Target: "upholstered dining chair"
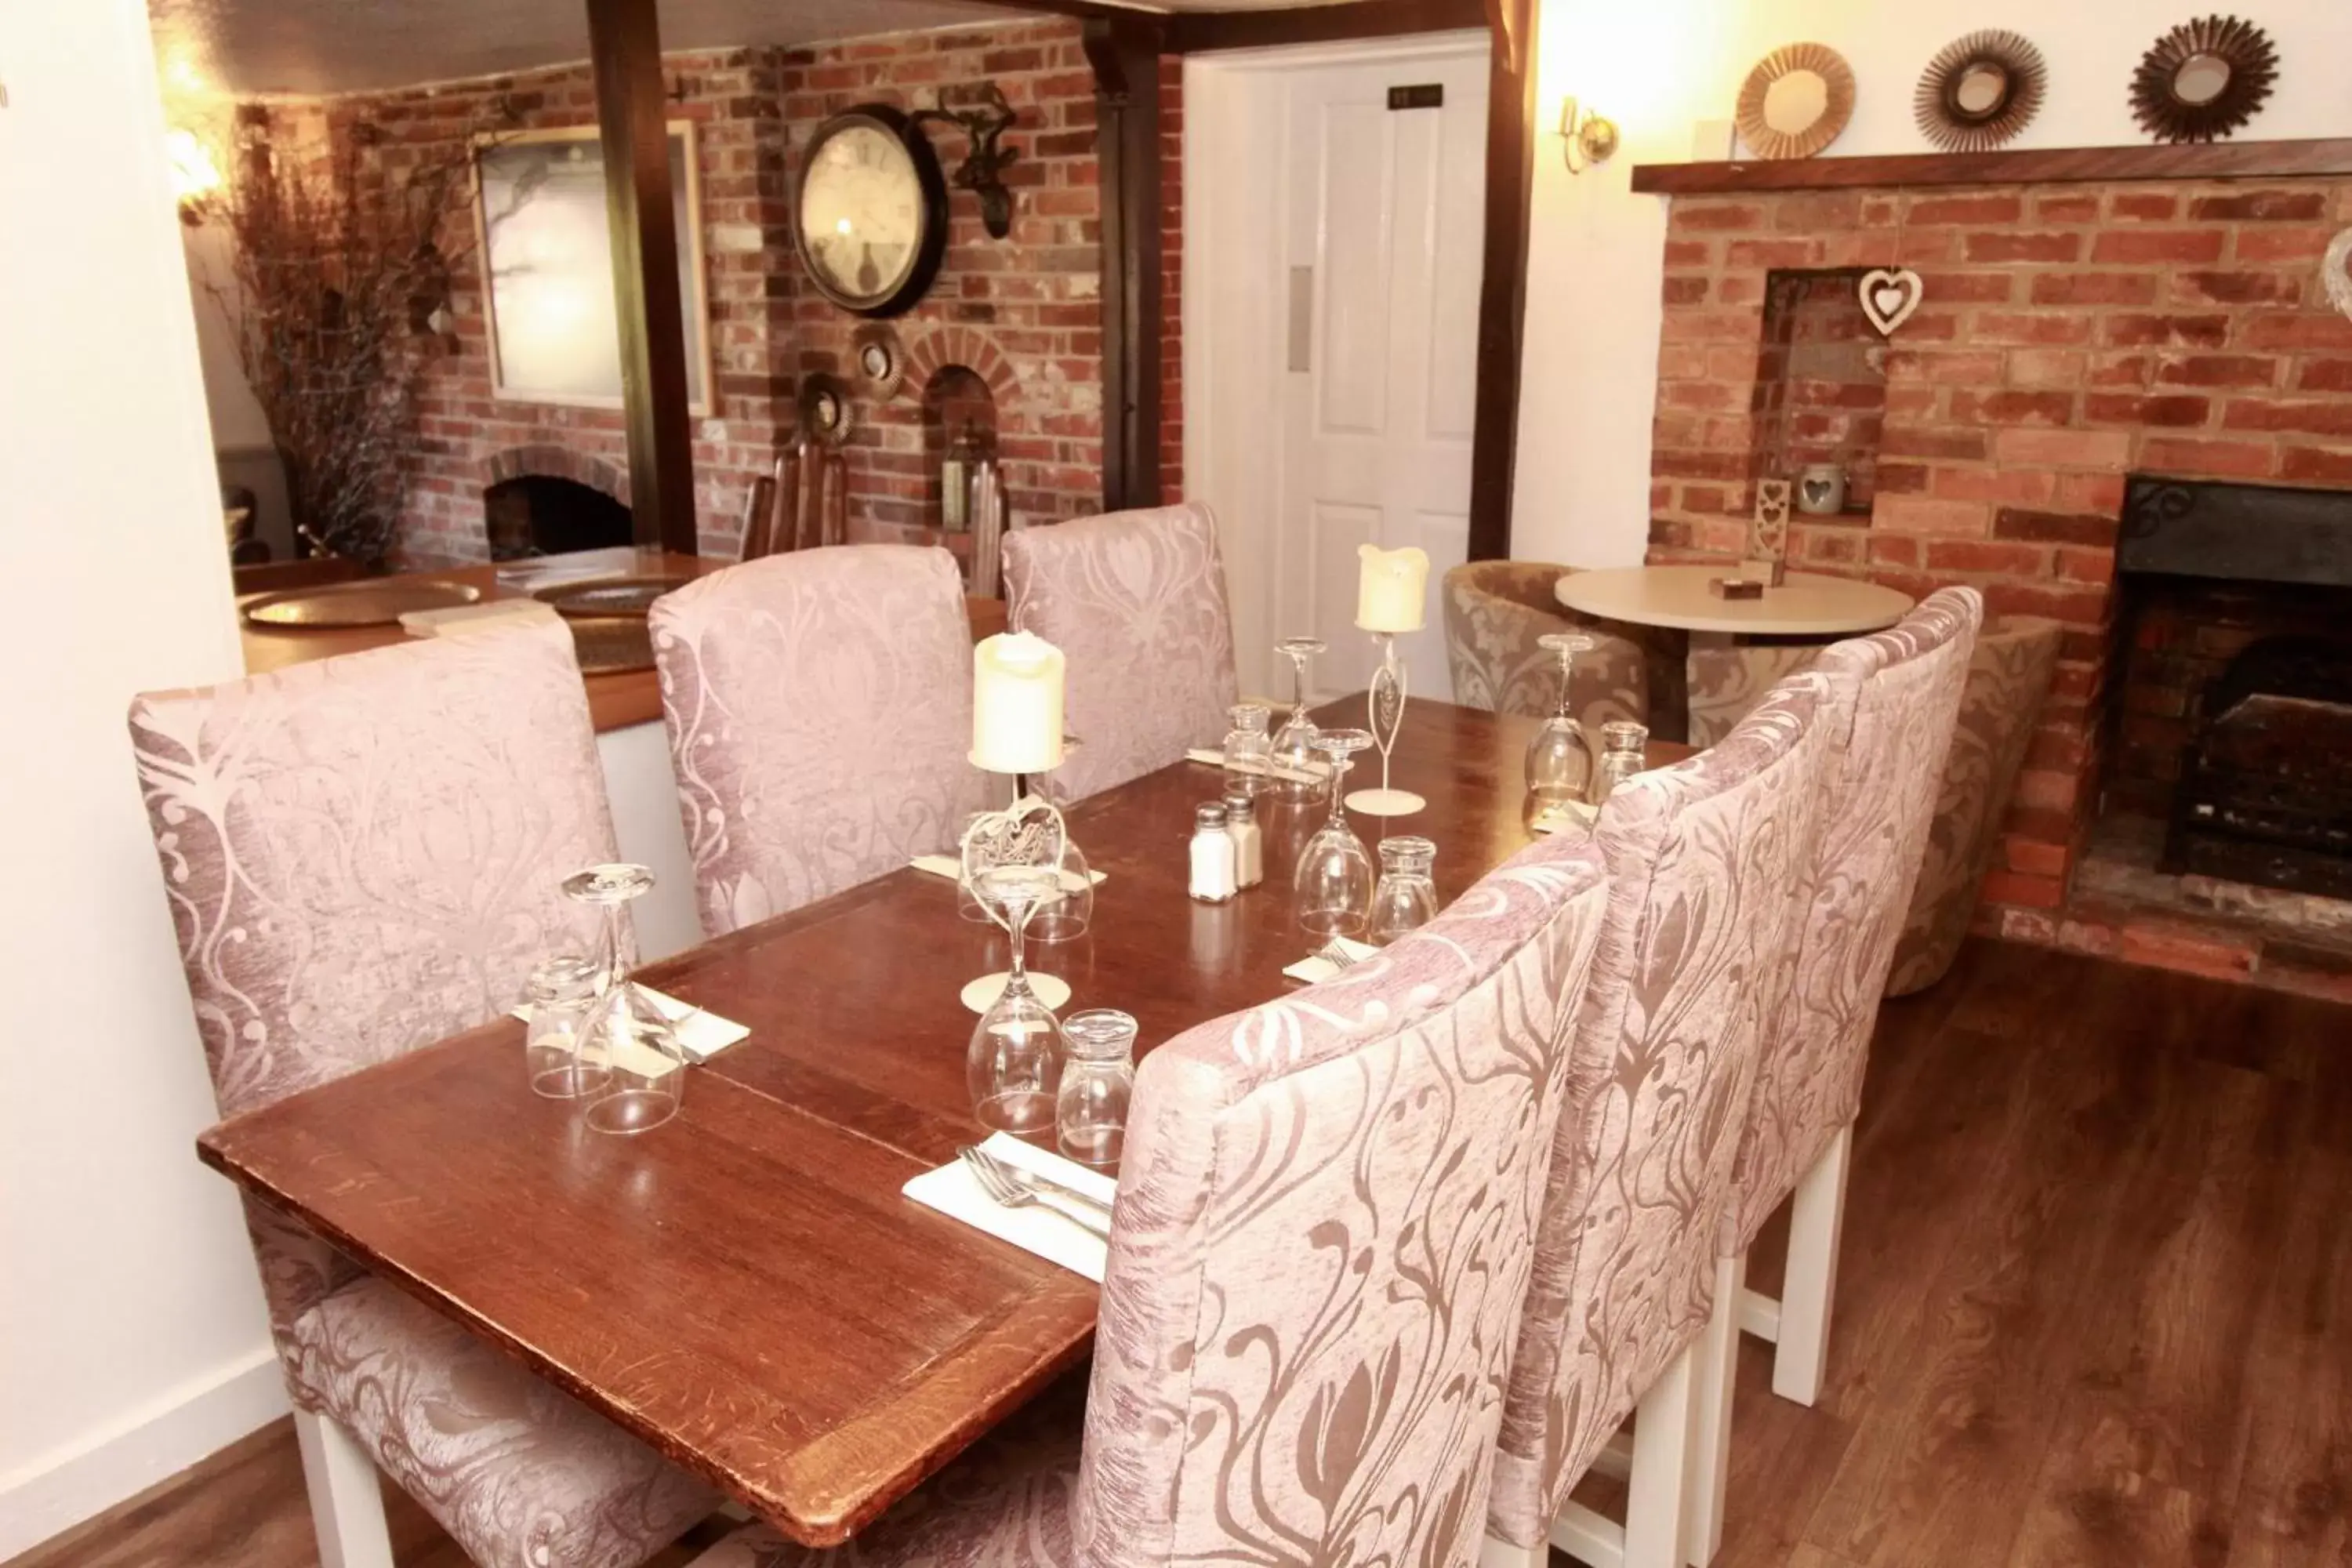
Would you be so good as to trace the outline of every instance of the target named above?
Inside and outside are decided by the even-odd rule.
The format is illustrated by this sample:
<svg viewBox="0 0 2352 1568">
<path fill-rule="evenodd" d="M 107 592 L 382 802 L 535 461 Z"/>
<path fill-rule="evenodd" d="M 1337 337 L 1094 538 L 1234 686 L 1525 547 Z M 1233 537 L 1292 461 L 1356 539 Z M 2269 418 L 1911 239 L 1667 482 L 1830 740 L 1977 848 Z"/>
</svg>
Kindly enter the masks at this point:
<svg viewBox="0 0 2352 1568">
<path fill-rule="evenodd" d="M 986 777 L 970 765 L 972 641 L 958 568 L 944 549 L 866 543 L 779 554 L 711 574 L 656 601 L 649 625 L 703 930 L 712 937 L 818 900 L 953 845 L 969 814 L 989 805 Z"/>
<path fill-rule="evenodd" d="M 1886 994 L 1903 995 L 1934 985 L 1948 971 L 1968 931 L 1980 887 L 2000 841 L 2002 824 L 2054 677 L 2064 628 L 2054 621 L 2014 616 L 1988 621 L 1976 640 L 1920 872 L 1889 974 Z"/>
<path fill-rule="evenodd" d="M 1551 1544 L 1587 1563 L 1681 1568 L 1688 1464 L 1696 1434 L 1696 1345 L 1710 1318 L 1720 1230 L 1730 1210 L 1734 1163 L 1760 1045 L 1788 977 L 1800 872 L 1811 858 L 1830 737 L 1822 719 L 1831 695 L 1826 678 L 1801 674 L 1776 689 L 1717 746 L 1673 767 L 1643 774 L 1612 793 L 1593 827 L 1611 880 L 1608 914 L 1576 1021 L 1568 1101 L 1556 1135 L 1531 1284 L 1510 1373 L 1481 1561 L 1489 1568 L 1543 1568 Z M 1626 1516 L 1622 1527 L 1570 1497 L 1630 1414 L 1635 1417 Z"/>
<path fill-rule="evenodd" d="M 1170 1568 L 1183 1563 L 1356 1563 L 1467 1568 L 1475 1557 L 1504 1389 L 1569 1063 L 1565 1020 L 1578 1003 L 1606 897 L 1600 860 L 1589 844 L 1548 840 L 1493 871 L 1428 926 L 1326 983 L 1190 1030 L 1147 1055 L 1138 1071 L 1083 1422 L 1060 1410 L 992 1436 L 842 1550 L 814 1552 L 756 1526 L 702 1556 L 697 1568 L 986 1563 L 1057 1568 Z"/>
<path fill-rule="evenodd" d="M 1045 637 L 1066 656 L 1065 721 L 1082 742 L 1046 780 L 1048 789 L 1066 799 L 1083 798 L 1179 761 L 1190 747 L 1219 744 L 1236 693 L 1234 637 L 1214 518 L 1205 504 L 1192 502 L 1018 530 L 1004 536 L 1003 547 L 1009 626 Z"/>
<path fill-rule="evenodd" d="M 1927 841 L 1983 603 L 1974 588 L 1937 591 L 1890 630 L 1831 645 L 1814 667 L 1833 689 L 1825 723 L 1832 743 L 1815 852 L 1799 874 L 1802 902 L 1786 995 L 1766 1031 L 1735 1172 L 1730 1226 L 1724 1233 L 1702 1373 L 1699 1480 L 1695 1484 L 1690 1560 L 1704 1564 L 1720 1544 L 1738 1338 L 1743 1321 L 1775 1342 L 1774 1392 L 1808 1406 L 1818 1397 L 1825 1356 L 1851 1140 L 1879 1003 Z M 1786 1280 L 1778 1303 L 1744 1291 L 1747 1250 L 1781 1203 L 1792 1202 Z"/>
<path fill-rule="evenodd" d="M 594 932 L 557 885 L 572 870 L 614 857 L 587 702 L 568 631 L 535 624 L 355 653 L 205 689 L 142 695 L 129 714 L 137 765 L 220 1112 L 231 1117 L 486 1022 L 520 999 L 529 969 L 550 952 L 585 950 Z M 247 1215 L 297 1426 L 322 1556 L 329 1564 L 391 1564 L 376 1470 L 381 1466 L 485 1568 L 629 1568 L 657 1552 L 716 1505 L 711 1492 L 621 1430 L 273 1212 L 247 1200 Z"/>
<path fill-rule="evenodd" d="M 1557 658 L 1537 644 L 1548 633 L 1580 631 L 1595 637 L 1598 647 L 1576 659 L 1571 704 L 1578 720 L 1597 737 L 1601 724 L 1618 720 L 1650 722 L 1652 674 L 1677 671 L 1678 646 L 1638 640 L 1648 628 L 1607 626 L 1565 609 L 1554 595 L 1554 585 L 1575 568 L 1540 562 L 1492 560 L 1465 563 L 1444 573 L 1441 594 L 1448 659 L 1455 703 L 1493 711 L 1548 717 L 1557 710 Z"/>
</svg>

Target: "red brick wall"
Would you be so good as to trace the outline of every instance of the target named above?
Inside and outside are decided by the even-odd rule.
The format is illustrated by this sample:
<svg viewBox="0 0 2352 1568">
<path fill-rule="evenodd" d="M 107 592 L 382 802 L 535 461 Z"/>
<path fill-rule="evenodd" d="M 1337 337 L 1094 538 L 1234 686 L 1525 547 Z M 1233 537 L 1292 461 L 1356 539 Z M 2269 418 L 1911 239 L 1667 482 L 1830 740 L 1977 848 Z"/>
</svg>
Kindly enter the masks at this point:
<svg viewBox="0 0 2352 1568">
<path fill-rule="evenodd" d="M 1756 397 L 1769 280 L 1773 271 L 1912 265 L 1924 275 L 1925 302 L 1890 343 L 1875 501 L 1867 515 L 1796 521 L 1793 565 L 1875 579 L 1919 595 L 1949 582 L 1979 585 L 1991 613 L 2052 616 L 2072 627 L 2050 710 L 2027 763 L 2000 863 L 1984 889 L 1991 904 L 2037 911 L 2059 907 L 2094 802 L 2113 619 L 2114 544 L 2126 472 L 2352 487 L 2352 325 L 2326 301 L 2315 265 L 2331 235 L 2352 219 L 2352 182 L 2127 184 L 1676 199 L 1670 213 L 1654 458 L 1652 559 L 1715 559 L 1737 554 L 1769 434 Z"/>
<path fill-rule="evenodd" d="M 1047 20 L 968 30 L 898 35 L 783 54 L 782 108 L 793 156 L 823 118 L 859 103 L 929 104 L 939 87 L 995 80 L 1020 117 L 1002 142 L 1021 154 L 1003 175 L 1015 200 L 1009 239 L 991 240 L 982 225 L 976 196 L 950 189 L 951 224 L 947 255 L 930 293 L 892 324 L 908 352 L 908 386 L 887 405 L 858 395 L 849 458 L 853 536 L 918 539 L 936 521 L 937 483 L 928 475 L 922 403 L 925 376 L 941 365 L 964 364 L 995 391 L 997 444 L 1012 509 L 1029 521 L 1066 519 L 1101 510 L 1102 384 L 1098 187 L 1094 86 L 1075 21 Z M 772 331 L 787 376 L 824 368 L 852 381 L 851 337 L 863 320 L 840 311 L 810 287 L 791 245 L 788 178 L 773 196 L 767 268 L 781 315 Z M 933 140 L 950 175 L 965 150 L 961 132 L 934 128 Z"/>
<path fill-rule="evenodd" d="M 673 117 L 696 122 L 715 401 L 693 425 L 696 505 L 703 550 L 733 554 L 747 488 L 792 438 L 797 376 L 827 368 L 853 382 L 856 426 L 849 450 L 851 528 L 854 537 L 917 537 L 937 504 L 923 448 L 922 374 L 943 364 L 967 364 L 995 390 L 1000 447 L 1012 505 L 1033 521 L 1099 510 L 1101 381 L 1097 210 L 1092 84 L 1074 22 L 1053 20 L 955 32 L 896 35 L 798 51 L 764 48 L 673 54 L 665 59 Z M 888 405 L 863 395 L 849 374 L 849 338 L 861 321 L 835 309 L 809 287 L 792 242 L 790 196 L 798 152 L 822 118 L 856 102 L 929 103 L 940 86 L 995 79 L 1021 117 L 1003 142 L 1022 154 L 1004 177 L 1016 195 L 1013 231 L 1005 242 L 986 237 L 973 195 L 950 189 L 950 242 L 931 292 L 893 323 L 909 353 L 909 382 Z M 420 562 L 481 558 L 487 552 L 481 493 L 501 455 L 561 449 L 625 470 L 625 441 L 619 410 L 566 408 L 493 398 L 478 268 L 470 258 L 454 282 L 458 353 L 431 369 L 425 395 L 425 455 L 402 533 L 404 552 Z M 322 119 L 339 135 L 363 121 L 382 131 L 384 167 L 445 154 L 478 129 L 593 126 L 595 107 L 585 67 L 447 86 L 350 97 L 276 110 L 291 125 Z M 963 155 L 961 134 L 935 128 L 932 139 L 950 172 Z M 469 213 L 452 239 L 471 246 Z"/>
</svg>

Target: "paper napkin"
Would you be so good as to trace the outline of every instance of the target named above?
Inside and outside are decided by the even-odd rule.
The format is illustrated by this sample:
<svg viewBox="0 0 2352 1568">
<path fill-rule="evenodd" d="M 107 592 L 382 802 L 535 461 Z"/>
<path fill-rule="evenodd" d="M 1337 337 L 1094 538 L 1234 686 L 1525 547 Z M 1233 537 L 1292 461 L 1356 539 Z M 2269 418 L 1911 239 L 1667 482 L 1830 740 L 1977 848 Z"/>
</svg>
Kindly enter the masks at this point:
<svg viewBox="0 0 2352 1568">
<path fill-rule="evenodd" d="M 907 1197 L 1099 1283 L 1107 1264 L 1107 1246 L 1101 1238 L 1040 1205 L 1010 1209 L 989 1199 L 961 1159 L 913 1177 L 901 1189 Z M 1113 1178 L 1005 1133 L 997 1132 L 982 1143 L 982 1150 L 1010 1164 L 1110 1203 L 1117 1187 Z"/>
<path fill-rule="evenodd" d="M 698 1064 L 750 1036 L 751 1028 L 641 984 L 640 988 L 671 1023 L 678 1044 L 689 1061 Z M 529 1022 L 530 1007 L 526 1003 L 510 1010 L 511 1016 Z"/>
<path fill-rule="evenodd" d="M 1270 764 L 1264 769 L 1251 768 L 1244 770 L 1249 772 L 1265 772 L 1273 776 L 1295 782 L 1314 784 L 1325 782 L 1328 775 L 1328 765 L 1318 763 L 1305 770 Z M 1223 751 L 1213 748 L 1191 748 L 1186 752 L 1187 760 L 1222 768 L 1226 765 Z"/>
<path fill-rule="evenodd" d="M 1284 975 L 1312 984 L 1319 983 L 1343 972 L 1328 959 L 1314 954 L 1285 967 Z M 1343 951 L 1350 952 L 1359 962 L 1370 958 L 1380 951 L 1376 946 L 1340 936 L 1335 939 Z"/>
</svg>

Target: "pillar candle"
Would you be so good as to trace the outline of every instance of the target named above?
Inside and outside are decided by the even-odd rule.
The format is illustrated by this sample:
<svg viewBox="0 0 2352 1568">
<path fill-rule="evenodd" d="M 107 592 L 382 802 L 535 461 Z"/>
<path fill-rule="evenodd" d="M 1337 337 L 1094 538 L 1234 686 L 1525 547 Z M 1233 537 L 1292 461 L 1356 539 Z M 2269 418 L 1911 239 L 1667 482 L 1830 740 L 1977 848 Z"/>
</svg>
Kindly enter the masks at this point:
<svg viewBox="0 0 2352 1568">
<path fill-rule="evenodd" d="M 1367 542 L 1360 546 L 1360 595 L 1356 623 L 1362 630 L 1407 634 L 1423 626 L 1424 602 L 1429 563 L 1426 553 L 1416 546 L 1390 551 Z"/>
<path fill-rule="evenodd" d="M 974 647 L 972 763 L 984 770 L 1003 773 L 1040 773 L 1059 765 L 1063 759 L 1065 657 L 1059 649 L 1033 633 L 1014 632 L 989 637 Z"/>
</svg>

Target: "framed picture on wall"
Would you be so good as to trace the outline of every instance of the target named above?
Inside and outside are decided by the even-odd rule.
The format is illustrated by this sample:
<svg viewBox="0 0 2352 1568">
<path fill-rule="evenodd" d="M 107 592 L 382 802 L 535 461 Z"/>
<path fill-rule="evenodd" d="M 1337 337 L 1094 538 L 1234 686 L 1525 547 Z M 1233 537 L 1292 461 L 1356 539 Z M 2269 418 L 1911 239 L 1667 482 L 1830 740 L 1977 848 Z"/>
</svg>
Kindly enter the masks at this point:
<svg viewBox="0 0 2352 1568">
<path fill-rule="evenodd" d="M 581 406 L 620 407 L 624 400 L 619 333 L 603 155 L 595 127 L 587 126 L 482 139 L 475 150 L 476 219 L 489 335 L 493 395 L 500 399 Z M 689 407 L 696 416 L 708 413 L 710 368 L 696 141 L 692 123 L 676 121 L 667 126 Z"/>
</svg>

